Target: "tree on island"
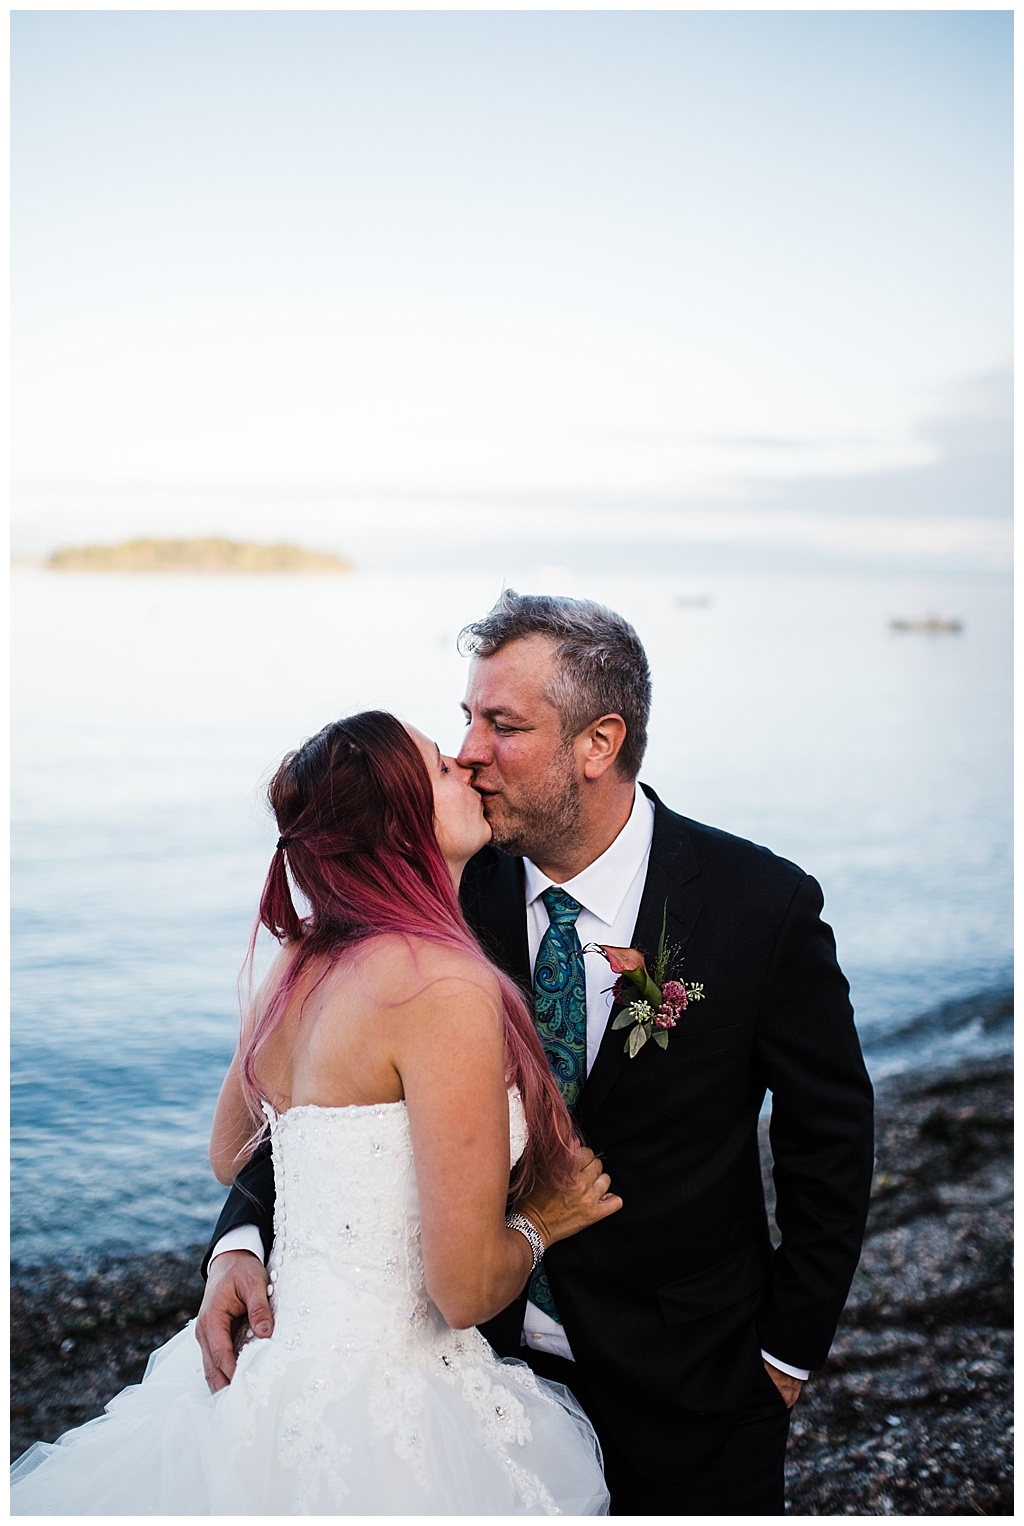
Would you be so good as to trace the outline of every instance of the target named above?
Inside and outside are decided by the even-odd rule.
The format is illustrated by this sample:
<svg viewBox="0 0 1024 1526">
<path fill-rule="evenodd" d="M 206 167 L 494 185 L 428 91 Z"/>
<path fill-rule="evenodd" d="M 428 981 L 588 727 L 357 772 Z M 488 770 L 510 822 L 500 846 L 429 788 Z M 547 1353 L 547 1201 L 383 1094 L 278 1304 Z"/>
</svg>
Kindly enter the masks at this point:
<svg viewBox="0 0 1024 1526">
<path fill-rule="evenodd" d="M 260 573 L 344 573 L 353 571 L 351 562 L 330 553 L 311 551 L 290 543 L 265 544 L 233 541 L 219 536 L 187 539 L 138 538 L 113 545 L 91 545 L 65 548 L 52 552 L 44 564 L 50 569 L 98 572 Z"/>
</svg>

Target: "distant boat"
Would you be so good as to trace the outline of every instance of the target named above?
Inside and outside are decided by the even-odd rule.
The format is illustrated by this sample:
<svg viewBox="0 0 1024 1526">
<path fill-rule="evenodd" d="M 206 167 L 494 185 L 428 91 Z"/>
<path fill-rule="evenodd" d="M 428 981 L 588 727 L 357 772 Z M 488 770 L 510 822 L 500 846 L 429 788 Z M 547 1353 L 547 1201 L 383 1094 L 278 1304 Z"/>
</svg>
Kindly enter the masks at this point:
<svg viewBox="0 0 1024 1526">
<path fill-rule="evenodd" d="M 959 619 L 934 616 L 919 619 L 897 618 L 890 619 L 890 627 L 893 631 L 908 632 L 943 633 L 955 634 L 962 632 L 963 624 Z"/>
</svg>

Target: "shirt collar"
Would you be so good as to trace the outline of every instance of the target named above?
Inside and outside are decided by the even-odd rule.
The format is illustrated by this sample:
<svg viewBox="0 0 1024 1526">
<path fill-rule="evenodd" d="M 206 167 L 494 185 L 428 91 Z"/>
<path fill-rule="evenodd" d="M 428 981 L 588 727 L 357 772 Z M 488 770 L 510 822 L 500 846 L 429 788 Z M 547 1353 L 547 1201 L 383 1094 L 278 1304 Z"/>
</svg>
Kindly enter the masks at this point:
<svg viewBox="0 0 1024 1526">
<path fill-rule="evenodd" d="M 618 835 L 605 851 L 587 867 L 561 886 L 588 911 L 610 926 L 614 923 L 630 886 L 649 853 L 653 836 L 654 805 L 637 785 L 630 816 Z M 528 907 L 554 882 L 528 858 L 524 858 L 526 901 Z"/>
</svg>

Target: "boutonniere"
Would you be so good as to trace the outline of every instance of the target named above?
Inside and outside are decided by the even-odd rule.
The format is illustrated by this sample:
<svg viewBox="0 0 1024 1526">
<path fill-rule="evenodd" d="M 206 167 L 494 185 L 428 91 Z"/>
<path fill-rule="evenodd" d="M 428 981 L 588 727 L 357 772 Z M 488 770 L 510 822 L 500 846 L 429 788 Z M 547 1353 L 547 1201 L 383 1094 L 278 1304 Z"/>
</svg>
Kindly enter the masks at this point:
<svg viewBox="0 0 1024 1526">
<path fill-rule="evenodd" d="M 649 1039 L 667 1051 L 670 1032 L 690 1003 L 704 999 L 703 984 L 665 978 L 670 966 L 678 960 L 679 947 L 666 944 L 667 901 L 659 943 L 649 973 L 644 955 L 637 950 L 596 944 L 588 945 L 584 952 L 600 952 L 618 978 L 612 988 L 614 1000 L 625 1008 L 612 1022 L 612 1029 L 629 1029 L 624 1049 L 632 1060 Z"/>
</svg>

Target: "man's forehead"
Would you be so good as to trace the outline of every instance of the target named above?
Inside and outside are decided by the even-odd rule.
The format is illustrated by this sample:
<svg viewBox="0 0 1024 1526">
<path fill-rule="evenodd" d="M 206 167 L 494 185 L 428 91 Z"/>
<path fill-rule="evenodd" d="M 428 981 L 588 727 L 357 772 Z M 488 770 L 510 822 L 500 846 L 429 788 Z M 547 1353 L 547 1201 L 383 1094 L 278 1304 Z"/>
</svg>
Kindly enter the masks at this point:
<svg viewBox="0 0 1024 1526">
<path fill-rule="evenodd" d="M 538 674 L 547 674 L 556 661 L 556 642 L 554 638 L 540 633 L 533 633 L 507 642 L 491 655 L 474 655 L 471 664 L 471 672 L 493 676 L 500 674 L 515 678 Z"/>
<path fill-rule="evenodd" d="M 466 699 L 473 698 L 480 709 L 508 714 L 541 704 L 550 705 L 547 690 L 555 658 L 553 641 L 549 638 L 531 636 L 508 643 L 491 656 L 474 656 L 471 661 L 467 682 Z"/>
</svg>

